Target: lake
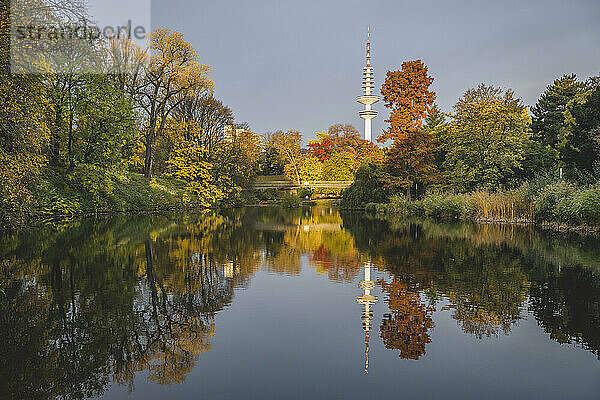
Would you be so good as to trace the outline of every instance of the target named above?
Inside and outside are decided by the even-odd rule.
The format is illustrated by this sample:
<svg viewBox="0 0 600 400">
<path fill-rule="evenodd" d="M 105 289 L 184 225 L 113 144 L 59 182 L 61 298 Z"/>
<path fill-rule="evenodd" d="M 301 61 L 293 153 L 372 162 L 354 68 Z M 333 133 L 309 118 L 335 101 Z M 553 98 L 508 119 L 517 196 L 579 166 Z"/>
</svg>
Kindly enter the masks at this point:
<svg viewBox="0 0 600 400">
<path fill-rule="evenodd" d="M 385 220 L 324 205 L 291 210 L 264 207 L 234 210 L 216 214 L 164 215 L 122 215 L 56 223 L 0 234 L 0 399 L 165 399 L 330 399 L 397 398 L 442 399 L 600 399 L 600 242 L 599 238 L 504 225 L 441 224 L 428 220 Z"/>
</svg>

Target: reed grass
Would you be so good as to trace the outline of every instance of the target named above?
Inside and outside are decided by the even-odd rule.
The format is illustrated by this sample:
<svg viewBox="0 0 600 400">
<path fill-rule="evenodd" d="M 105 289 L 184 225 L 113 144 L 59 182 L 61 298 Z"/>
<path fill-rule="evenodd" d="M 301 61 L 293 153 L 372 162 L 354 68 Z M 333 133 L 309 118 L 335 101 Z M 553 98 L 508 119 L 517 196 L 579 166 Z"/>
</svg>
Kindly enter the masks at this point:
<svg viewBox="0 0 600 400">
<path fill-rule="evenodd" d="M 493 221 L 508 221 L 512 222 L 527 221 L 533 221 L 535 207 L 532 200 L 527 194 L 525 188 L 504 192 L 493 192 L 479 191 L 468 195 L 468 200 L 472 205 L 475 210 L 475 216 L 479 219 Z"/>
<path fill-rule="evenodd" d="M 421 200 L 415 201 L 409 201 L 402 195 L 392 196 L 387 204 L 369 204 L 367 210 L 391 215 L 404 216 L 412 215 L 429 217 L 442 220 L 466 220 L 471 219 L 492 222 L 532 222 L 573 226 L 600 227 L 600 184 L 587 187 L 578 187 L 564 182 L 560 182 L 533 189 L 526 184 L 517 189 L 501 192 L 478 191 L 466 195 L 431 193 Z"/>
</svg>

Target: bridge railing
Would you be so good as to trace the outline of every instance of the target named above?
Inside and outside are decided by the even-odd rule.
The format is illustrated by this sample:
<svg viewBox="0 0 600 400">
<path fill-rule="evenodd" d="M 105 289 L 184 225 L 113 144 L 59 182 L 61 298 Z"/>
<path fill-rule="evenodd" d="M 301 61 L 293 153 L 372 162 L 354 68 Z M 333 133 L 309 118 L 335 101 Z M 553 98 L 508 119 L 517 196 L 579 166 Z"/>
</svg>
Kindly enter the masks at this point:
<svg viewBox="0 0 600 400">
<path fill-rule="evenodd" d="M 354 181 L 305 181 L 300 183 L 289 181 L 270 181 L 266 182 L 255 183 L 253 186 L 254 189 L 268 189 L 273 188 L 278 189 L 301 188 L 301 187 L 314 188 L 326 188 L 343 189 L 349 187 Z"/>
</svg>

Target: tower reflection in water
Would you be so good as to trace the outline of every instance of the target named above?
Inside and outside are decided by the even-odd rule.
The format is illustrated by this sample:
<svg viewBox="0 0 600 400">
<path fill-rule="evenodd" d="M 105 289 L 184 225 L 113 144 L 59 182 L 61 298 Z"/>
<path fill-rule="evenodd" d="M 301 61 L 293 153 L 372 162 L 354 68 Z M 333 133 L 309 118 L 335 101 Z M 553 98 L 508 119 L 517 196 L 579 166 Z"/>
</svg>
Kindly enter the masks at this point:
<svg viewBox="0 0 600 400">
<path fill-rule="evenodd" d="M 375 287 L 375 282 L 371 280 L 371 263 L 366 263 L 364 267 L 364 279 L 359 283 L 359 287 L 364 290 L 363 295 L 356 298 L 357 303 L 365 305 L 362 315 L 362 325 L 365 332 L 365 373 L 368 374 L 369 360 L 369 336 L 371 324 L 371 320 L 373 319 L 373 312 L 370 305 L 377 303 L 378 299 L 377 297 L 371 294 L 371 290 Z"/>
</svg>

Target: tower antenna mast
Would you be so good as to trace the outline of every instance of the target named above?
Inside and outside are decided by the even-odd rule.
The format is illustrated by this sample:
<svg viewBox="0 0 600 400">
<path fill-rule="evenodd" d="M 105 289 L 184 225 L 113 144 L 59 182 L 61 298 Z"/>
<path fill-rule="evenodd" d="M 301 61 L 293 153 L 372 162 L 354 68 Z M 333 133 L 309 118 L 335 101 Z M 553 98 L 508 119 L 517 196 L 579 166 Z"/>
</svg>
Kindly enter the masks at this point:
<svg viewBox="0 0 600 400">
<path fill-rule="evenodd" d="M 356 101 L 365 106 L 365 108 L 359 112 L 359 116 L 364 119 L 364 136 L 365 140 L 372 141 L 372 137 L 371 120 L 377 116 L 377 111 L 372 109 L 372 105 L 378 102 L 380 98 L 373 94 L 374 88 L 374 84 L 373 69 L 371 65 L 370 38 L 370 24 L 367 29 L 366 58 L 366 65 L 363 69 L 363 76 L 362 87 L 365 93 L 361 96 L 357 97 Z"/>
</svg>

